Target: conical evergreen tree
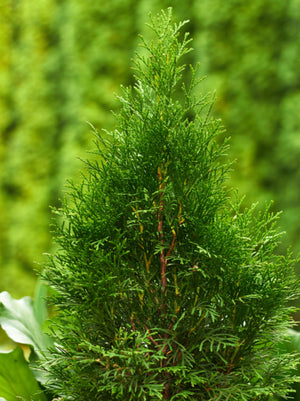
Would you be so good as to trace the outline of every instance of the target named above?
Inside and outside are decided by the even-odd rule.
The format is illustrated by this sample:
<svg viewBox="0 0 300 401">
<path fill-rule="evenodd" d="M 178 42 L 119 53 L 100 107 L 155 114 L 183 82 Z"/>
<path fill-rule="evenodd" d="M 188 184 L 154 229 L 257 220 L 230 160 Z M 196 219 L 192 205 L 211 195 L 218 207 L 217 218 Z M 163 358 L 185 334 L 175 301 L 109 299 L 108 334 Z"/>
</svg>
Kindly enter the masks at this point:
<svg viewBox="0 0 300 401">
<path fill-rule="evenodd" d="M 52 325 L 58 342 L 43 366 L 50 372 L 48 387 L 62 400 L 223 400 L 273 400 L 274 396 L 285 395 L 293 378 L 289 372 L 296 362 L 294 356 L 277 353 L 277 343 L 291 324 L 289 300 L 296 296 L 297 286 L 291 257 L 276 256 L 274 252 L 279 239 L 276 223 L 277 215 L 255 212 L 255 208 L 241 212 L 239 201 L 232 203 L 224 182 L 231 165 L 225 160 L 227 143 L 218 144 L 217 137 L 224 132 L 220 122 L 210 118 L 211 102 L 207 96 L 193 96 L 197 82 L 195 69 L 191 68 L 191 84 L 179 84 L 185 67 L 180 60 L 190 51 L 188 34 L 181 36 L 182 23 L 172 24 L 170 9 L 150 21 L 155 38 L 150 44 L 143 41 L 144 52 L 136 57 L 136 85 L 132 88 L 124 88 L 120 100 L 122 104 L 115 131 L 97 135 L 97 148 L 95 160 L 87 162 L 87 173 L 80 186 L 71 185 L 69 196 L 59 212 L 64 222 L 56 229 L 56 239 L 61 249 L 51 258 L 43 276 L 55 291 L 53 300 L 59 312 Z M 179 85 L 184 93 L 182 99 L 176 97 Z"/>
</svg>

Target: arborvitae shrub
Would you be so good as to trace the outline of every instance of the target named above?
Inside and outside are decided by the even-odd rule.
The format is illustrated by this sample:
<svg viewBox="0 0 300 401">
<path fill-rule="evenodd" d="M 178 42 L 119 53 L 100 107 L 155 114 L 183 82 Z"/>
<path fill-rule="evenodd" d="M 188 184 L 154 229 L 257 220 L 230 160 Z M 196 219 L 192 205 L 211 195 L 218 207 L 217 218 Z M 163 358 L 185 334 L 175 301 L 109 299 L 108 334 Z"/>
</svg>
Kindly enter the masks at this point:
<svg viewBox="0 0 300 401">
<path fill-rule="evenodd" d="M 220 122 L 210 117 L 211 102 L 207 96 L 200 96 L 197 87 L 196 71 L 191 66 L 190 85 L 180 82 L 185 67 L 180 60 L 190 51 L 188 34 L 182 35 L 181 28 L 186 23 L 172 24 L 170 9 L 150 21 L 155 38 L 152 43 L 141 42 L 144 50 L 135 60 L 136 82 L 134 87 L 122 88 L 121 111 L 116 117 L 118 127 L 112 132 L 97 133 L 97 151 L 92 160 L 86 162 L 87 170 L 81 185 L 71 187 L 62 209 L 58 211 L 64 221 L 56 228 L 56 240 L 60 248 L 51 259 L 43 274 L 45 279 L 54 289 L 53 301 L 59 311 L 52 324 L 58 344 L 43 366 L 50 372 L 49 388 L 62 400 L 185 400 L 274 400 L 276 396 L 287 394 L 290 383 L 294 380 L 290 373 L 296 362 L 294 356 L 279 354 L 277 344 L 292 323 L 289 301 L 297 295 L 297 284 L 293 270 L 294 260 L 289 256 L 279 256 L 274 252 L 279 240 L 276 224 L 278 216 L 268 212 L 255 212 L 255 206 L 242 212 L 239 200 L 233 201 L 225 181 L 231 164 L 226 161 L 227 142 L 218 140 L 223 132 Z"/>
</svg>

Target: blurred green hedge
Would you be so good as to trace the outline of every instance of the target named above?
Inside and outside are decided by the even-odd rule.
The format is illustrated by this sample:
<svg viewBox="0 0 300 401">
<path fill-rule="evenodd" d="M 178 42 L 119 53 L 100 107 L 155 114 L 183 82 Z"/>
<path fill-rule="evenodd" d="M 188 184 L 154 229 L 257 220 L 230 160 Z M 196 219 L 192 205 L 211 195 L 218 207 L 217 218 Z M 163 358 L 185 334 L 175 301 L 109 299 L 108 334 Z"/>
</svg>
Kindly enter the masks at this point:
<svg viewBox="0 0 300 401">
<path fill-rule="evenodd" d="M 203 75 L 209 75 L 203 86 L 217 89 L 217 98 L 214 113 L 222 119 L 232 139 L 231 159 L 237 159 L 232 181 L 247 196 L 248 202 L 274 199 L 274 209 L 283 210 L 282 229 L 288 232 L 283 245 L 292 244 L 293 249 L 300 250 L 300 176 L 299 160 L 300 152 L 300 113 L 299 46 L 300 0 L 255 0 L 248 2 L 241 0 L 189 0 L 185 1 L 143 0 L 88 0 L 81 2 L 74 0 L 35 0 L 34 4 L 29 0 L 2 0 L 0 7 L 0 270 L 1 275 L 0 290 L 8 290 L 15 296 L 31 295 L 36 281 L 34 271 L 40 267 L 34 262 L 43 262 L 43 252 L 52 251 L 51 236 L 49 230 L 50 212 L 49 203 L 58 207 L 67 177 L 77 179 L 81 165 L 79 158 L 85 158 L 86 152 L 94 147 L 87 120 L 99 129 L 113 127 L 113 116 L 110 110 L 116 110 L 119 106 L 114 94 L 118 93 L 120 84 L 128 85 L 132 82 L 131 58 L 137 49 L 136 34 L 144 31 L 149 12 L 155 13 L 171 4 L 178 19 L 190 19 L 189 28 L 194 38 L 193 46 L 195 51 L 189 55 L 189 62 L 200 62 Z"/>
</svg>

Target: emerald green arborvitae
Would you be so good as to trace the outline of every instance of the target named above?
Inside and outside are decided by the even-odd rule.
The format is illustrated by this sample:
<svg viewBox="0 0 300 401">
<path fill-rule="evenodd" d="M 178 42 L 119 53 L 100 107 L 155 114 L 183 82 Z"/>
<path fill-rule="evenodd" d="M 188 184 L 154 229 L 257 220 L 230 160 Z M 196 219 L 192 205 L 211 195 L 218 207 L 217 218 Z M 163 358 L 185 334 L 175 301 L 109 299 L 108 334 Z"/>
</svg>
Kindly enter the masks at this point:
<svg viewBox="0 0 300 401">
<path fill-rule="evenodd" d="M 196 71 L 191 67 L 190 84 L 183 84 L 181 78 L 185 67 L 180 60 L 190 51 L 188 34 L 182 35 L 181 28 L 186 23 L 172 24 L 169 10 L 150 20 L 155 39 L 150 44 L 142 40 L 143 52 L 135 60 L 136 82 L 133 88 L 123 88 L 120 100 L 122 108 L 117 117 L 117 127 L 112 133 L 97 133 L 97 151 L 92 160 L 87 162 L 87 172 L 80 186 L 72 186 L 60 214 L 63 221 L 55 232 L 59 249 L 43 273 L 45 279 L 54 289 L 53 301 L 59 311 L 52 324 L 57 342 L 44 366 L 50 373 L 49 387 L 60 400 L 88 401 L 101 400 L 139 401 L 158 400 L 197 400 L 242 401 L 273 400 L 288 393 L 296 360 L 295 356 L 279 354 L 277 344 L 292 323 L 290 301 L 297 296 L 297 283 L 293 271 L 294 260 L 290 257 L 277 256 L 274 252 L 280 238 L 276 226 L 277 216 L 266 211 L 258 214 L 254 207 L 241 211 L 240 201 L 232 202 L 224 181 L 231 166 L 226 160 L 227 143 L 221 143 L 222 125 L 210 117 L 211 102 L 207 96 L 200 96 L 196 89 Z"/>
</svg>

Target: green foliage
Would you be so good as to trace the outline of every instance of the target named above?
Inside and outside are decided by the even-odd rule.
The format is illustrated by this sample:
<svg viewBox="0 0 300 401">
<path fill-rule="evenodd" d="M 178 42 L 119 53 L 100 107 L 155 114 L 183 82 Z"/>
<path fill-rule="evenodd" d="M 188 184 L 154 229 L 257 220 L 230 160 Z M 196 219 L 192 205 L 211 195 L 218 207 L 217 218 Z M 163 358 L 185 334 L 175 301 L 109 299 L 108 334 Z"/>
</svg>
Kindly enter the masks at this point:
<svg viewBox="0 0 300 401">
<path fill-rule="evenodd" d="M 113 119 L 110 110 L 119 110 L 113 94 L 122 82 L 127 85 L 130 81 L 129 66 L 136 44 L 136 32 L 142 32 L 147 40 L 153 34 L 144 30 L 144 22 L 149 11 L 158 11 L 172 4 L 176 18 L 184 19 L 193 16 L 189 29 L 195 38 L 193 45 L 195 52 L 189 54 L 187 60 L 192 63 L 201 60 L 202 74 L 209 74 L 205 86 L 210 89 L 217 89 L 218 97 L 214 110 L 215 115 L 222 118 L 232 137 L 231 148 L 232 158 L 239 158 L 231 178 L 240 191 L 247 194 L 248 203 L 261 199 L 275 199 L 273 210 L 284 209 L 281 227 L 288 232 L 282 249 L 287 243 L 299 248 L 299 192 L 296 184 L 299 180 L 299 84 L 298 80 L 299 60 L 299 0 L 254 0 L 249 4 L 242 0 L 187 0 L 183 2 L 179 0 L 108 0 L 79 2 L 75 0 L 36 0 L 34 11 L 30 0 L 15 1 L 2 0 L 0 6 L 0 202 L 2 212 L 0 218 L 0 242 L 1 290 L 8 290 L 18 297 L 33 293 L 35 278 L 33 273 L 34 261 L 41 261 L 41 253 L 51 249 L 49 230 L 49 204 L 57 205 L 66 177 L 78 178 L 78 156 L 83 157 L 84 149 L 89 148 L 87 121 L 98 127 L 112 129 Z"/>
<path fill-rule="evenodd" d="M 47 385 L 61 400 L 149 400 L 166 399 L 259 401 L 285 395 L 294 379 L 290 372 L 296 366 L 297 358 L 290 354 L 279 353 L 277 344 L 291 324 L 289 301 L 297 296 L 297 283 L 293 271 L 294 261 L 289 253 L 286 257 L 275 254 L 280 237 L 276 226 L 278 215 L 270 213 L 270 207 L 259 213 L 253 206 L 242 212 L 240 199 L 232 203 L 225 181 L 232 165 L 226 161 L 227 141 L 220 144 L 220 136 L 224 131 L 220 121 L 210 118 L 211 102 L 209 96 L 193 95 L 198 87 L 197 70 L 190 66 L 190 85 L 181 80 L 185 70 L 184 59 L 190 51 L 188 34 L 182 35 L 181 30 L 185 23 L 172 24 L 170 9 L 150 21 L 155 40 L 148 42 L 141 38 L 143 50 L 135 58 L 135 86 L 122 89 L 120 113 L 116 115 L 117 127 L 113 132 L 96 133 L 98 145 L 94 159 L 86 162 L 87 172 L 80 186 L 71 184 L 62 209 L 57 211 L 63 221 L 56 229 L 57 252 L 50 260 L 42 276 L 55 290 L 53 301 L 59 312 L 52 324 L 58 341 L 43 366 L 52 378 Z M 178 97 L 178 88 L 182 90 L 183 97 Z"/>
</svg>

